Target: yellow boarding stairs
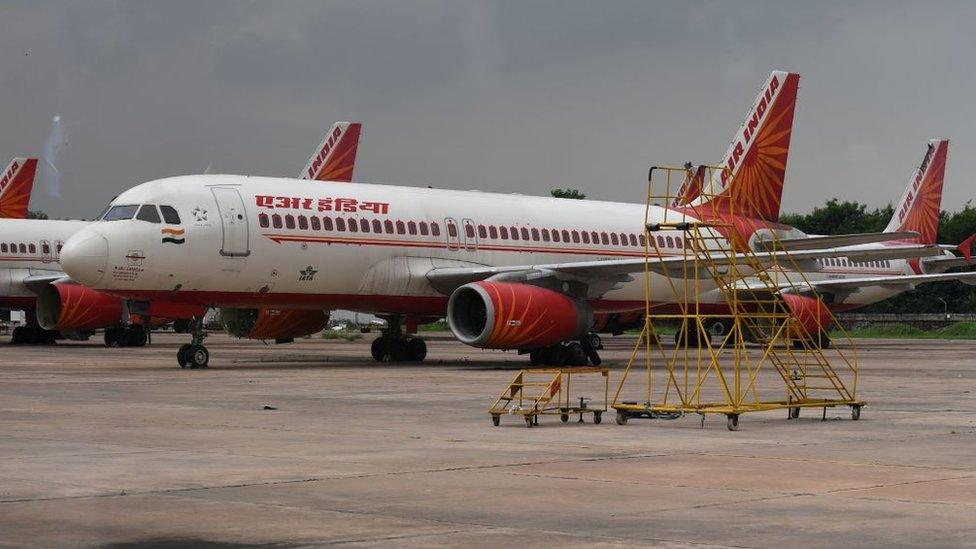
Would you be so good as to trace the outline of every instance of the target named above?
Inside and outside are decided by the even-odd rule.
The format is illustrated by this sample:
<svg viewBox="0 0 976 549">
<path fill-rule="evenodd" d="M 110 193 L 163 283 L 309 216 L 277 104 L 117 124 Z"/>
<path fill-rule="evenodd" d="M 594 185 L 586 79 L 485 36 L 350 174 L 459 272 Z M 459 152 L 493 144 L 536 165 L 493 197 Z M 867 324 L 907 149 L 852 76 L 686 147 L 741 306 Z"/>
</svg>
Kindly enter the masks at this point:
<svg viewBox="0 0 976 549">
<path fill-rule="evenodd" d="M 608 368 L 588 367 L 529 369 L 519 371 L 508 386 L 495 401 L 489 410 L 494 426 L 500 425 L 500 416 L 506 414 L 522 416 L 528 428 L 538 424 L 539 415 L 559 415 L 562 422 L 568 422 L 570 415 L 579 415 L 579 423 L 583 423 L 583 414 L 593 414 L 593 422 L 597 424 L 601 423 L 603 414 L 607 409 L 609 390 Z M 601 407 L 594 407 L 586 397 L 573 395 L 573 376 L 601 374 L 604 395 Z"/>
</svg>

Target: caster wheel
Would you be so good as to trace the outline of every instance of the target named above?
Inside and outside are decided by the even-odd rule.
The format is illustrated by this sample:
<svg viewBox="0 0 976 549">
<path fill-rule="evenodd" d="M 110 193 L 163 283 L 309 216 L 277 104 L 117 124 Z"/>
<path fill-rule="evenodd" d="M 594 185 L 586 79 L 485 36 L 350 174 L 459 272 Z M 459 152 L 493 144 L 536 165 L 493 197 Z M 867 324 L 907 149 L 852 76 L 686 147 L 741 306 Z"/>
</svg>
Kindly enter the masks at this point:
<svg viewBox="0 0 976 549">
<path fill-rule="evenodd" d="M 588 362 L 588 357 L 581 344 L 577 342 L 572 342 L 563 347 L 562 351 L 565 356 L 565 364 L 572 366 L 585 366 Z"/>
<path fill-rule="evenodd" d="M 599 412 L 594 412 L 594 418 L 593 420 L 595 424 L 600 424 L 602 421 L 602 412 L 597 411 Z"/>
<path fill-rule="evenodd" d="M 800 408 L 798 407 L 793 407 L 789 409 L 789 418 L 792 419 L 797 419 L 800 415 Z"/>
<path fill-rule="evenodd" d="M 534 423 L 534 419 L 533 416 L 525 416 L 525 421 L 527 429 L 528 428 L 532 428 Z"/>
<path fill-rule="evenodd" d="M 852 420 L 856 421 L 859 420 L 861 412 L 861 405 L 852 405 L 851 408 L 851 414 Z"/>
<path fill-rule="evenodd" d="M 616 423 L 619 425 L 626 425 L 628 420 L 628 413 L 619 411 L 616 414 Z"/>
<path fill-rule="evenodd" d="M 604 349 L 601 337 L 595 333 L 591 333 L 586 336 L 590 347 L 595 350 L 600 350 Z"/>
<path fill-rule="evenodd" d="M 727 426 L 728 430 L 733 431 L 737 431 L 739 423 L 739 418 L 738 414 L 729 414 L 727 417 Z"/>
<path fill-rule="evenodd" d="M 190 349 L 192 346 L 188 344 L 183 344 L 178 350 L 177 356 L 179 364 L 181 368 L 185 368 L 189 367 L 190 363 L 189 357 Z"/>
<path fill-rule="evenodd" d="M 407 353 L 409 357 L 409 360 L 420 362 L 425 359 L 427 352 L 427 347 L 424 340 L 417 338 L 412 338 L 407 343 Z"/>
<path fill-rule="evenodd" d="M 498 415 L 493 414 L 492 417 L 492 422 L 495 427 L 499 426 L 500 422 L 500 416 Z"/>
<path fill-rule="evenodd" d="M 564 423 L 568 422 L 569 418 L 569 415 L 567 414 L 561 414 L 560 416 L 560 420 Z"/>
<path fill-rule="evenodd" d="M 208 367 L 209 357 L 209 352 L 206 347 L 199 345 L 191 345 L 187 355 L 190 369 L 200 369 Z"/>
</svg>

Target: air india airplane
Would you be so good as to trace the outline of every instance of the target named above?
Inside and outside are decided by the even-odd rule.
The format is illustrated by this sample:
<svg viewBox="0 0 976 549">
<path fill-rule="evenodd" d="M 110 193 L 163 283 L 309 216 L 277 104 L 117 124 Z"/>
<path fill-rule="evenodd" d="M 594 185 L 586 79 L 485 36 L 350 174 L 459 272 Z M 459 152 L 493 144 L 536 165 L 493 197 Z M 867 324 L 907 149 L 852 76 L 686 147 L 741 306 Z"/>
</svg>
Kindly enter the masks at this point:
<svg viewBox="0 0 976 549">
<path fill-rule="evenodd" d="M 389 325 L 371 349 L 376 360 L 423 360 L 427 347 L 421 339 L 404 335 L 402 325 L 446 316 L 456 338 L 471 346 L 529 352 L 535 362 L 599 362 L 599 357 L 587 343 L 594 313 L 638 310 L 644 306 L 644 284 L 633 277 L 650 263 L 655 296 L 671 293 L 663 269 L 680 273 L 690 260 L 683 253 L 684 232 L 657 231 L 664 242 L 660 255 L 645 257 L 645 205 L 381 185 L 316 183 L 288 179 L 226 175 L 193 175 L 147 182 L 118 195 L 101 219 L 72 236 L 62 252 L 62 265 L 74 281 L 140 305 L 159 300 L 221 308 L 346 309 L 387 316 Z M 726 157 L 730 177 L 724 190 L 693 209 L 650 207 L 650 225 L 679 214 L 692 221 L 728 221 L 736 224 L 736 235 L 715 235 L 747 243 L 769 228 L 769 213 L 781 193 L 799 75 L 773 71 Z M 849 261 L 866 262 L 942 255 L 942 249 L 928 244 L 883 242 L 880 246 L 807 249 L 789 252 L 790 259 L 817 266 L 817 260 L 844 257 Z M 177 356 L 180 367 L 205 367 L 209 361 L 201 322 L 193 328 L 191 343 L 181 347 Z M 793 307 L 820 307 L 816 298 L 801 295 L 790 302 Z M 776 251 L 754 252 L 758 260 L 771 262 L 785 255 Z M 712 252 L 717 263 L 729 260 L 728 251 Z M 165 208 L 179 216 L 162 220 L 158 212 Z M 914 275 L 912 284 L 942 275 Z M 697 286 L 708 292 L 716 287 L 705 280 Z M 890 284 L 903 282 L 893 275 Z"/>
<path fill-rule="evenodd" d="M 69 280 L 59 266 L 60 254 L 64 241 L 91 222 L 83 221 L 25 220 L 37 161 L 18 158 L 13 161 L 0 180 L 0 214 L 10 219 L 0 219 L 0 309 L 25 310 L 28 318 L 27 325 L 16 328 L 12 335 L 12 343 L 53 343 L 57 332 L 70 337 L 88 335 L 92 330 L 104 328 L 106 346 L 142 346 L 148 341 L 143 324 L 128 322 L 132 315 L 169 320 L 198 316 L 204 311 L 199 307 L 160 300 L 150 308 L 131 307 L 127 302 L 90 289 Z M 301 173 L 301 178 L 351 182 L 361 129 L 360 123 L 337 122 L 328 132 Z M 238 337 L 281 340 L 324 328 L 329 319 L 325 311 L 295 313 L 261 308 L 247 318 L 225 319 Z M 161 207 L 159 221 L 171 221 L 177 213 Z"/>
</svg>

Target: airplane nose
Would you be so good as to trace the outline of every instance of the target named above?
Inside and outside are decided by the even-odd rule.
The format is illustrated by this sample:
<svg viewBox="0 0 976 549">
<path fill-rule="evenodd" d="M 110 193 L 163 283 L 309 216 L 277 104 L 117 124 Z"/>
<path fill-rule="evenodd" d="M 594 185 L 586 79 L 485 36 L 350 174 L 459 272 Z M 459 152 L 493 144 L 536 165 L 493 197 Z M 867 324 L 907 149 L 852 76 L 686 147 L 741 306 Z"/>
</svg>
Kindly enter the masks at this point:
<svg viewBox="0 0 976 549">
<path fill-rule="evenodd" d="M 108 243 L 104 236 L 92 229 L 84 229 L 69 238 L 61 250 L 60 261 L 62 268 L 73 280 L 90 287 L 95 287 L 103 279 L 106 269 L 108 257 Z"/>
</svg>

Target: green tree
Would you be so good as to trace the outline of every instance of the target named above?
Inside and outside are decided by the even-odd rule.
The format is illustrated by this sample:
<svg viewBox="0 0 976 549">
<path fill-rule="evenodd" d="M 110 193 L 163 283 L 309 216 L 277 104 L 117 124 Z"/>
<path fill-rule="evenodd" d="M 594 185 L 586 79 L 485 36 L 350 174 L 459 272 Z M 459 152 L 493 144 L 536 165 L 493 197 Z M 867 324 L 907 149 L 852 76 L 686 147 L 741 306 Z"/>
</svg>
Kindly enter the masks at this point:
<svg viewBox="0 0 976 549">
<path fill-rule="evenodd" d="M 552 196 L 558 198 L 578 199 L 580 200 L 585 199 L 586 195 L 582 193 L 577 189 L 566 188 L 566 189 L 559 188 L 555 188 L 550 191 Z"/>
<path fill-rule="evenodd" d="M 44 212 L 39 210 L 38 211 L 28 210 L 26 217 L 28 219 L 48 219 L 48 215 Z"/>
</svg>

